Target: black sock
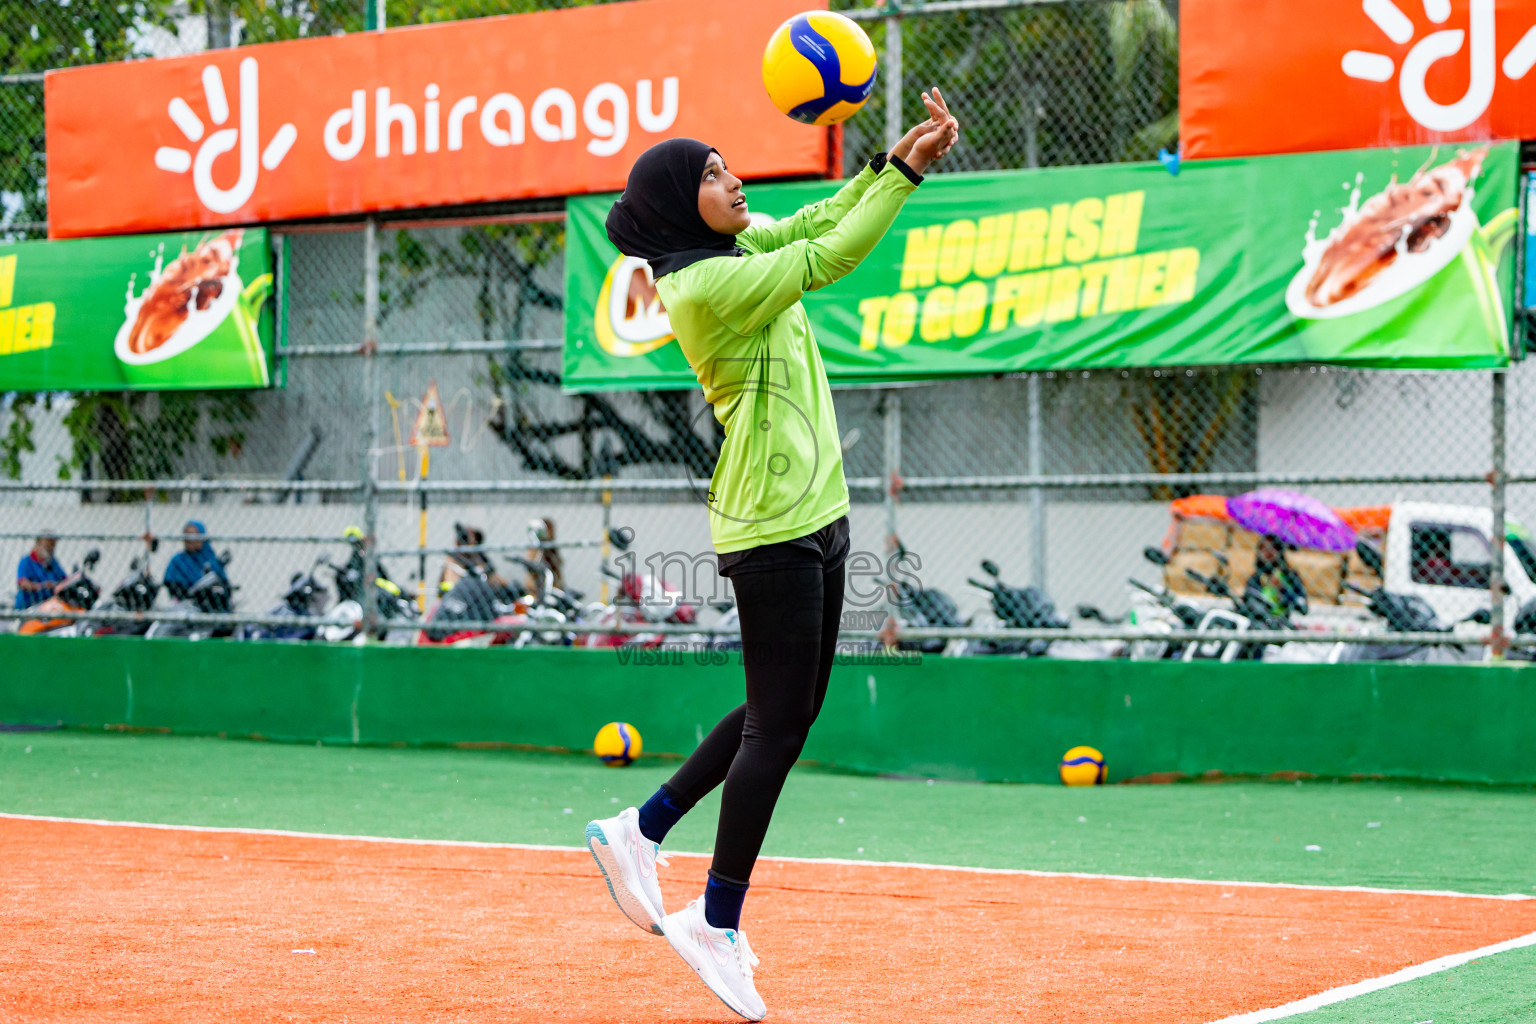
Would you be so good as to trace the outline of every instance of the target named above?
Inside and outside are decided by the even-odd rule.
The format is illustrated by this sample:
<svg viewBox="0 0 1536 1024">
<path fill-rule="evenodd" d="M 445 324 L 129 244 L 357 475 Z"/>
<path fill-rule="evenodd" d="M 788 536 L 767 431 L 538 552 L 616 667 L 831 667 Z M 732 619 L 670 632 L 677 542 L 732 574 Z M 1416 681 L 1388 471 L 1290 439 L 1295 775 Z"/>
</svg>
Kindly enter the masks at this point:
<svg viewBox="0 0 1536 1024">
<path fill-rule="evenodd" d="M 664 841 L 666 834 L 686 812 L 674 800 L 664 785 L 638 809 L 639 829 L 645 837 L 658 844 Z"/>
<path fill-rule="evenodd" d="M 711 871 L 707 883 L 705 895 L 705 912 L 706 922 L 713 927 L 737 930 L 739 926 L 741 912 L 748 885 L 719 878 Z"/>
</svg>

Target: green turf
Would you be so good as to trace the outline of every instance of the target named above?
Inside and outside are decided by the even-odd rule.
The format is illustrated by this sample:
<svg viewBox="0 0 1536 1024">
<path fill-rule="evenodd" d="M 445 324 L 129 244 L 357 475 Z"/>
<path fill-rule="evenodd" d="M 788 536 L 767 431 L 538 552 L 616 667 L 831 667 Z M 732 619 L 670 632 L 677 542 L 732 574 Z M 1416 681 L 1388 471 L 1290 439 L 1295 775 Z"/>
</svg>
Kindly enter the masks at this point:
<svg viewBox="0 0 1536 1024">
<path fill-rule="evenodd" d="M 1472 962 L 1449 971 L 1419 979 L 1307 1013 L 1284 1019 L 1287 1024 L 1482 1024 L 1531 1024 L 1536 1021 L 1536 948 L 1527 947 Z"/>
<path fill-rule="evenodd" d="M 1141 875 L 1536 893 L 1536 794 L 1526 790 L 1374 783 L 1237 782 L 1090 788 L 940 783 L 855 776 L 801 768 L 793 773 L 779 805 L 764 853 Z M 0 733 L 0 810 L 47 815 L 357 834 L 581 845 L 584 822 L 646 798 L 676 764 L 646 760 L 625 769 L 606 768 L 586 756 L 495 751 L 322 747 L 163 736 L 66 732 Z M 684 820 L 667 840 L 670 849 L 711 850 L 716 801 L 711 797 Z"/>
</svg>

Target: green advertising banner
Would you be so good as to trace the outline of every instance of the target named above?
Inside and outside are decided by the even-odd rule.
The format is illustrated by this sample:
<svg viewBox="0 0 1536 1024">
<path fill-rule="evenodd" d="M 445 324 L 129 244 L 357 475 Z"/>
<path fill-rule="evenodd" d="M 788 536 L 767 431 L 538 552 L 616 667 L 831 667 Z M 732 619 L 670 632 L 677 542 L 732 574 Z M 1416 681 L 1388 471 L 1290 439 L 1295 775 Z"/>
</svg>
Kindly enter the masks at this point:
<svg viewBox="0 0 1536 1024">
<path fill-rule="evenodd" d="M 1505 365 L 1509 357 L 1512 290 L 1518 144 L 1359 150 L 1185 163 L 1176 177 L 1158 163 L 931 176 L 912 194 L 893 228 L 857 271 L 803 300 L 831 380 L 847 384 L 1050 369 L 1212 365 L 1306 361 L 1397 368 L 1473 368 Z M 565 391 L 694 387 L 697 383 L 673 337 L 645 262 L 621 256 L 607 240 L 603 224 L 614 195 L 572 197 L 567 204 Z M 754 217 L 781 218 L 836 191 L 838 182 L 746 186 Z"/>
<path fill-rule="evenodd" d="M 0 245 L 0 391 L 246 388 L 270 386 L 274 317 L 264 301 L 272 289 L 272 262 L 266 229 L 250 228 L 182 234 L 124 236 Z"/>
</svg>

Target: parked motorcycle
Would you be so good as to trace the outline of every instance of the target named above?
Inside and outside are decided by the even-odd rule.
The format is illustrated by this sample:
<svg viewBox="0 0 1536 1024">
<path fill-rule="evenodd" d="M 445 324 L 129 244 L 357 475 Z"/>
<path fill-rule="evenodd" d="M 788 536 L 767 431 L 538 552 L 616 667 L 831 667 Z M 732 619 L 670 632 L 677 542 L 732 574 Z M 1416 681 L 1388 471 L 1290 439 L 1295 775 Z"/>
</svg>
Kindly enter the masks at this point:
<svg viewBox="0 0 1536 1024">
<path fill-rule="evenodd" d="M 133 558 L 127 574 L 114 590 L 110 599 L 92 610 L 103 612 L 148 612 L 152 610 L 161 585 L 149 571 L 149 553 Z M 117 621 L 83 620 L 78 624 L 78 636 L 120 635 L 125 636 L 143 636 L 153 624 L 149 621 L 131 622 Z"/>
<path fill-rule="evenodd" d="M 991 594 L 991 610 L 1003 628 L 1068 630 L 1071 624 L 1058 616 L 1054 602 L 1044 591 L 1036 587 L 1011 587 L 1001 581 L 997 564 L 987 558 L 981 562 L 982 569 L 991 579 L 990 584 L 968 576 L 967 583 Z M 980 654 L 1021 654 L 1028 657 L 1046 656 L 1055 640 L 1027 640 L 977 641 L 972 652 Z"/>
<path fill-rule="evenodd" d="M 35 613 L 77 613 L 91 610 L 99 598 L 100 590 L 89 574 L 100 560 L 100 549 L 91 549 L 84 558 L 61 583 L 51 596 L 31 609 Z M 78 636 L 79 618 L 35 618 L 22 620 L 18 633 L 24 635 Z"/>
<path fill-rule="evenodd" d="M 604 574 L 618 581 L 618 595 L 612 605 L 591 607 L 586 610 L 586 620 L 595 625 L 636 627 L 634 633 L 585 633 L 580 646 L 596 648 L 638 647 L 652 649 L 661 647 L 668 642 L 715 647 L 722 638 L 711 639 L 707 634 L 668 635 L 649 631 L 644 627 L 658 624 L 677 625 L 697 624 L 697 607 L 682 600 L 682 592 L 653 574 L 621 573 L 605 567 Z"/>
<path fill-rule="evenodd" d="M 280 602 L 267 610 L 266 614 L 271 617 L 303 619 L 323 615 L 329 602 L 330 592 L 318 578 L 317 570 L 330 565 L 328 556 L 322 552 L 307 570 L 293 574 Z M 308 622 L 296 622 L 292 624 L 242 625 L 236 634 L 241 640 L 278 640 L 307 641 L 319 638 L 319 626 Z"/>
<path fill-rule="evenodd" d="M 1230 601 L 1231 610 L 1212 608 L 1205 612 L 1197 628 L 1204 631 L 1229 630 L 1239 633 L 1252 629 L 1269 630 L 1292 630 L 1296 628 L 1287 615 L 1275 612 L 1259 598 L 1246 591 L 1240 595 L 1235 594 L 1223 579 L 1208 576 L 1193 569 L 1186 569 L 1184 574 L 1212 595 Z M 1227 662 L 1238 660 L 1264 660 L 1267 648 L 1280 646 L 1260 643 L 1246 643 L 1235 640 L 1199 641 L 1186 645 L 1182 660 L 1212 659 Z M 1298 656 L 1296 660 L 1324 660 L 1317 657 L 1303 658 Z"/>
<path fill-rule="evenodd" d="M 343 567 L 331 565 L 339 603 L 326 614 L 331 623 L 320 628 L 321 638 L 332 642 L 361 641 L 366 583 L 366 567 L 361 557 L 356 552 Z M 416 605 L 386 574 L 380 564 L 375 578 L 374 597 L 378 623 L 375 639 L 386 642 L 392 628 L 413 628 L 421 617 Z"/>
<path fill-rule="evenodd" d="M 1178 596 L 1160 583 L 1148 584 L 1132 576 L 1127 583 L 1133 589 L 1132 606 L 1126 616 L 1111 618 L 1092 605 L 1079 605 L 1077 610 L 1080 618 L 1096 620 L 1106 625 L 1124 625 L 1143 630 L 1172 633 L 1176 630 L 1197 629 L 1205 615 L 1205 610 Z M 1132 641 L 1118 653 L 1132 660 L 1181 660 L 1187 647 L 1184 641 L 1147 639 Z M 1143 557 L 1159 568 L 1165 568 L 1170 560 L 1161 549 L 1149 546 L 1143 549 Z"/>
<path fill-rule="evenodd" d="M 1367 609 L 1384 625 L 1387 632 L 1421 632 L 1456 633 L 1456 628 L 1443 623 L 1431 605 L 1418 595 L 1393 593 L 1382 587 L 1368 590 L 1346 580 L 1345 588 L 1365 598 Z M 1335 662 L 1393 661 L 1451 663 L 1473 660 L 1468 648 L 1458 645 L 1447 646 L 1409 643 L 1395 644 L 1347 644 L 1342 642 L 1334 646 L 1328 661 Z M 1359 540 L 1355 549 L 1363 563 L 1381 577 L 1383 562 L 1381 552 L 1368 541 Z M 1488 609 L 1480 609 L 1462 622 L 1487 626 L 1492 620 Z M 1517 615 L 1516 632 L 1520 630 L 1520 619 Z"/>
<path fill-rule="evenodd" d="M 899 630 L 910 628 L 962 628 L 970 626 L 974 617 L 961 618 L 957 604 L 948 594 L 936 588 L 926 588 L 914 579 L 905 579 L 893 572 L 890 578 L 877 578 L 890 595 Z M 977 642 L 961 639 L 930 638 L 922 640 L 897 640 L 897 650 L 954 656 L 984 652 L 972 649 Z M 909 551 L 897 540 L 896 560 L 899 565 L 907 561 Z"/>
<path fill-rule="evenodd" d="M 205 573 L 182 593 L 173 592 L 172 586 L 167 584 L 167 590 L 175 600 L 169 611 L 187 614 L 230 614 L 233 609 L 233 592 L 239 588 L 211 568 L 205 566 Z M 173 637 L 195 640 L 230 637 L 236 628 L 232 625 L 208 625 L 174 621 L 158 620 L 153 623 L 144 635 L 147 639 Z M 220 566 L 227 567 L 232 560 L 232 553 L 227 550 L 217 556 Z"/>
</svg>

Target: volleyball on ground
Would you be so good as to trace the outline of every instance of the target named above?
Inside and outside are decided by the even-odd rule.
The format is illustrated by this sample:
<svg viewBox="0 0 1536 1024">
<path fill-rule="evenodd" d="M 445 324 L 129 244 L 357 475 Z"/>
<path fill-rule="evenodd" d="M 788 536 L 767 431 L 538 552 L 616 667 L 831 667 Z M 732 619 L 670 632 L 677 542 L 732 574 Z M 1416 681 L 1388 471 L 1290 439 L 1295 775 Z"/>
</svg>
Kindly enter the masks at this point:
<svg viewBox="0 0 1536 1024">
<path fill-rule="evenodd" d="M 763 80 L 770 99 L 783 113 L 803 123 L 822 126 L 842 122 L 859 110 L 871 94 L 876 76 L 876 54 L 868 36 L 858 24 L 839 13 L 814 11 L 796 15 L 782 24 L 771 36 L 763 56 Z"/>
<path fill-rule="evenodd" d="M 1103 756 L 1097 749 L 1087 746 L 1079 746 L 1069 749 L 1061 760 L 1059 768 L 1061 781 L 1067 786 L 1085 786 L 1104 784 L 1106 776 L 1106 769 Z"/>
<path fill-rule="evenodd" d="M 601 728 L 594 741 L 594 751 L 606 765 L 623 767 L 631 764 L 641 753 L 642 743 L 640 734 L 634 726 L 621 722 L 611 722 Z"/>
</svg>

